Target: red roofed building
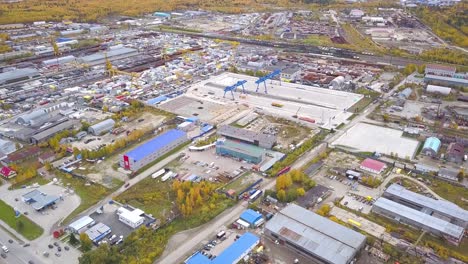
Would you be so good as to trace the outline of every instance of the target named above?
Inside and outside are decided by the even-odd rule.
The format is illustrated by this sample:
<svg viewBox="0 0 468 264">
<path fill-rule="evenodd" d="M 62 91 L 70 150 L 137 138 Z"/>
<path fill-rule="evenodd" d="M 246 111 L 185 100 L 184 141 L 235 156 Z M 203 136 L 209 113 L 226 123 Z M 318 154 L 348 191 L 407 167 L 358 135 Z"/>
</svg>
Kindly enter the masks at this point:
<svg viewBox="0 0 468 264">
<path fill-rule="evenodd" d="M 425 69 L 425 74 L 432 74 L 434 75 L 451 77 L 456 73 L 456 67 L 443 65 L 435 64 L 428 64 Z"/>
<path fill-rule="evenodd" d="M 383 172 L 386 167 L 386 164 L 382 162 L 368 158 L 365 159 L 365 160 L 361 162 L 360 167 L 361 170 L 367 171 L 372 173 L 379 174 Z"/>
<path fill-rule="evenodd" d="M 3 166 L 1 170 L 0 171 L 0 175 L 5 178 L 8 179 L 12 178 L 16 176 L 16 172 L 11 168 L 7 166 Z"/>
</svg>

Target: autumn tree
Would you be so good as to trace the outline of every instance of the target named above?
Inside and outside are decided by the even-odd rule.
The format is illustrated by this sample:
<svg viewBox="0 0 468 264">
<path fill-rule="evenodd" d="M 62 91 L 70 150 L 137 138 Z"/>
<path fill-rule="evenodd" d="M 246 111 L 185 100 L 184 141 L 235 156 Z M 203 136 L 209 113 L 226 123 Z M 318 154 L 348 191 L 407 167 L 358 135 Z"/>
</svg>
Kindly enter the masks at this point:
<svg viewBox="0 0 468 264">
<path fill-rule="evenodd" d="M 93 245 L 91 240 L 87 234 L 85 233 L 81 233 L 80 235 L 80 239 L 81 247 L 82 251 L 86 252 L 92 249 L 92 245 Z"/>
<path fill-rule="evenodd" d="M 329 204 L 325 204 L 323 205 L 318 209 L 316 213 L 322 216 L 328 217 L 331 210 L 331 208 Z"/>
</svg>

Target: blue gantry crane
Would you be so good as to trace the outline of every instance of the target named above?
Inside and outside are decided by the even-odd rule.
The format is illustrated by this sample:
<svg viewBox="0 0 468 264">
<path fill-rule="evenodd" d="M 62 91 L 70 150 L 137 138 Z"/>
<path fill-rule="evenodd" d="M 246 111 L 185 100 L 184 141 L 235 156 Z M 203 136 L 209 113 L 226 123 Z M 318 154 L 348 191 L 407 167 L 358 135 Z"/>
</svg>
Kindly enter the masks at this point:
<svg viewBox="0 0 468 264">
<path fill-rule="evenodd" d="M 261 77 L 256 81 L 255 82 L 257 85 L 256 92 L 258 92 L 260 84 L 263 83 L 264 85 L 266 95 L 267 93 L 267 89 L 266 82 L 269 78 L 270 80 L 279 75 L 280 75 L 281 71 L 282 70 L 277 69 L 270 73 L 262 77 Z M 281 83 L 281 79 L 280 77 L 280 81 Z"/>
<path fill-rule="evenodd" d="M 234 91 L 236 91 L 237 87 L 242 86 L 243 93 L 245 93 L 245 89 L 244 84 L 248 81 L 244 80 L 237 81 L 234 85 L 228 86 L 224 88 L 224 95 L 223 97 L 224 99 L 227 92 L 231 92 L 232 98 L 234 101 Z"/>
</svg>

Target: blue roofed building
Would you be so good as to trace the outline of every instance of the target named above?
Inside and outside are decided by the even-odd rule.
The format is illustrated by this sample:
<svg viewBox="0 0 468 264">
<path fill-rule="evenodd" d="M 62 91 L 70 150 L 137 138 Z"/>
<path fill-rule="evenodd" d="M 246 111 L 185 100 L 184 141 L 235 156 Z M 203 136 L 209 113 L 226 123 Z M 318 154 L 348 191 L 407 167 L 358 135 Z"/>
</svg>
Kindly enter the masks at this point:
<svg viewBox="0 0 468 264">
<path fill-rule="evenodd" d="M 251 209 L 247 209 L 240 215 L 240 219 L 246 222 L 253 228 L 258 226 L 265 222 L 264 221 L 262 214 Z"/>
<path fill-rule="evenodd" d="M 248 232 L 244 234 L 231 245 L 215 258 L 211 260 L 206 257 L 199 252 L 195 254 L 183 263 L 190 264 L 236 264 L 246 256 L 259 244 L 260 240 L 258 236 Z"/>
<path fill-rule="evenodd" d="M 175 148 L 183 144 L 188 141 L 187 134 L 181 130 L 173 129 L 159 135 L 147 142 L 122 155 L 120 161 L 120 166 L 124 168 L 129 170 L 136 171 L 157 159 L 163 155 L 169 152 Z"/>
<path fill-rule="evenodd" d="M 154 105 L 156 105 L 168 99 L 165 95 L 161 96 L 147 100 L 147 104 Z"/>
<path fill-rule="evenodd" d="M 436 157 L 437 154 L 441 146 L 441 142 L 438 138 L 434 137 L 430 137 L 428 138 L 427 138 L 423 146 L 422 151 L 423 154 L 428 156 L 435 157 Z"/>
<path fill-rule="evenodd" d="M 60 198 L 60 197 L 52 195 L 48 195 L 36 189 L 34 190 L 29 192 L 23 195 L 22 196 L 22 201 L 26 203 L 31 205 L 35 210 L 39 211 L 44 209 L 55 204 Z"/>
</svg>

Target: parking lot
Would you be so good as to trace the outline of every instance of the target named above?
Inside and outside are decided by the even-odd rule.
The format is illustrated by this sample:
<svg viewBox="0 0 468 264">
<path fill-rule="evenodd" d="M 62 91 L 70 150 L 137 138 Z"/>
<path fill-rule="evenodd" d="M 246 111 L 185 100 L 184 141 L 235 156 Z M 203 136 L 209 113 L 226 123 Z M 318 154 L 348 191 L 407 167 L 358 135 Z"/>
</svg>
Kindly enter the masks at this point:
<svg viewBox="0 0 468 264">
<path fill-rule="evenodd" d="M 374 199 L 371 199 L 367 197 L 362 196 L 348 192 L 341 201 L 340 203 L 344 206 L 345 206 L 353 210 L 359 211 L 365 214 L 366 214 L 370 213 Z"/>
</svg>

